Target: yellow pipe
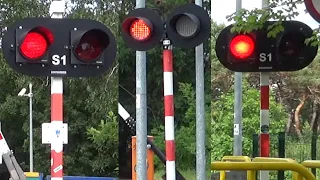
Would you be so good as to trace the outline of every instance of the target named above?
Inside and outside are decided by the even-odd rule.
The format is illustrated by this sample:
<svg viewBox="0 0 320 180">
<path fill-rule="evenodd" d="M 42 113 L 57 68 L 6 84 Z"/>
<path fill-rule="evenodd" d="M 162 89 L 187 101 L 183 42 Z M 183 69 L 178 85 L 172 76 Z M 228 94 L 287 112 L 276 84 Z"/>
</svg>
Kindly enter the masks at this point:
<svg viewBox="0 0 320 180">
<path fill-rule="evenodd" d="M 239 161 L 250 162 L 251 160 L 251 158 L 247 156 L 224 156 L 222 159 L 222 161 Z"/>
<path fill-rule="evenodd" d="M 223 170 L 224 171 L 220 171 L 220 180 L 226 180 L 226 172 Z"/>
<path fill-rule="evenodd" d="M 306 167 L 309 168 L 320 168 L 320 160 L 307 160 L 301 163 L 301 164 Z M 302 178 L 299 174 L 298 178 L 302 179 Z"/>
<path fill-rule="evenodd" d="M 224 156 L 221 161 L 223 162 L 230 161 L 238 161 L 251 162 L 251 158 L 247 156 Z M 247 171 L 247 180 L 255 180 L 256 176 L 255 175 L 255 171 Z M 224 171 L 220 171 L 220 180 L 226 180 L 226 172 Z"/>
<path fill-rule="evenodd" d="M 307 160 L 301 163 L 301 164 L 308 168 L 320 168 L 320 160 Z"/>
<path fill-rule="evenodd" d="M 307 179 L 308 180 L 316 180 L 315 176 L 304 166 L 300 164 L 291 162 L 214 162 L 212 163 L 211 164 L 211 170 L 256 170 L 254 171 L 261 170 L 289 170 L 297 172 Z"/>
<path fill-rule="evenodd" d="M 296 161 L 292 160 L 294 159 L 286 158 L 277 158 L 261 157 L 257 157 L 253 159 L 252 158 L 252 162 L 289 162 L 296 163 Z M 292 180 L 300 180 L 297 172 L 293 172 L 292 175 Z"/>
</svg>

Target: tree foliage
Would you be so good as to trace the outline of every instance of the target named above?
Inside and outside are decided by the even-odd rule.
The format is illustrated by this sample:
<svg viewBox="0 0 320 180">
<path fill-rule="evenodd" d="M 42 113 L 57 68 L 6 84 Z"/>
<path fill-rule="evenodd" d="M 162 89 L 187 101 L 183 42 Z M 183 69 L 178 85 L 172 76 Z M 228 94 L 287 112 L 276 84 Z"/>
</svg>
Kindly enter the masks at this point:
<svg viewBox="0 0 320 180">
<path fill-rule="evenodd" d="M 211 153 L 212 160 L 220 160 L 224 156 L 233 154 L 233 138 L 234 108 L 234 101 L 233 90 L 228 92 L 224 93 L 212 104 L 213 108 L 212 115 L 213 121 L 211 122 L 211 126 L 214 133 L 212 133 L 212 145 L 213 147 Z M 252 149 L 252 135 L 260 132 L 259 125 L 260 127 L 260 104 L 259 100 L 261 95 L 257 89 L 250 88 L 248 83 L 244 80 L 243 89 L 243 93 L 242 97 L 244 101 L 242 107 L 242 132 L 243 136 L 242 140 L 243 146 L 243 155 L 251 155 Z M 276 102 L 272 93 L 270 100 L 270 133 L 273 134 L 280 132 L 284 129 L 286 123 L 285 121 L 287 117 L 286 113 L 283 107 Z"/>
</svg>

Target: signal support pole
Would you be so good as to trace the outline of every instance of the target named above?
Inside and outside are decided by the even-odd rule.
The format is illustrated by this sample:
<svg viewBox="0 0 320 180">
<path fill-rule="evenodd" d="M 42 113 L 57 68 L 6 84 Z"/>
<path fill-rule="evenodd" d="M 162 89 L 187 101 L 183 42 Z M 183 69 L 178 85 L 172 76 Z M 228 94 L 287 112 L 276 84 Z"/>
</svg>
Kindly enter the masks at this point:
<svg viewBox="0 0 320 180">
<path fill-rule="evenodd" d="M 51 77 L 51 128 L 55 131 L 55 135 L 51 142 L 51 180 L 63 180 L 63 142 L 61 132 L 62 134 L 63 120 L 63 77 Z M 50 9 L 52 13 L 52 18 L 58 18 L 62 19 L 65 11 L 65 1 L 52 1 Z"/>
<path fill-rule="evenodd" d="M 263 157 L 269 157 L 270 138 L 269 137 L 269 72 L 261 72 L 260 75 L 260 103 L 260 128 L 261 132 L 260 137 L 260 156 Z M 260 171 L 260 180 L 268 180 L 269 178 L 269 171 Z M 262 8 L 267 8 L 269 4 L 268 5 L 268 0 L 262 0 Z"/>
<path fill-rule="evenodd" d="M 147 180 L 147 168 L 146 164 L 147 152 L 147 108 L 146 85 L 146 51 L 136 51 L 136 132 L 137 154 L 137 180 Z M 136 8 L 145 8 L 145 0 L 136 0 Z"/>
<path fill-rule="evenodd" d="M 29 151 L 30 155 L 29 154 L 30 161 L 30 172 L 33 172 L 34 167 L 33 162 L 33 116 L 32 112 L 33 114 L 32 107 L 33 109 L 32 104 L 33 100 L 32 85 L 33 84 L 29 83 L 29 95 L 28 93 L 29 101 L 29 123 L 30 127 L 29 128 L 30 140 L 29 144 L 30 148 L 30 153 Z"/>
<path fill-rule="evenodd" d="M 241 156 L 242 154 L 242 73 L 240 72 L 235 72 L 235 85 L 234 83 L 235 88 L 234 92 L 235 94 L 234 113 L 234 148 L 233 155 L 236 156 Z M 237 0 L 236 3 L 236 12 L 240 12 L 239 11 L 242 7 L 242 0 Z"/>
<path fill-rule="evenodd" d="M 206 179 L 206 164 L 205 139 L 205 135 L 206 129 L 205 131 L 206 124 L 205 117 L 204 96 L 204 70 L 203 43 L 195 48 L 195 58 L 196 64 L 195 62 L 196 70 L 196 168 L 197 180 L 201 180 Z M 201 7 L 202 7 L 202 0 L 195 0 L 195 4 Z"/>
<path fill-rule="evenodd" d="M 172 48 L 171 41 L 167 39 L 163 39 L 163 66 L 164 98 L 165 130 L 166 164 L 166 179 L 169 180 L 175 180 L 176 178 L 175 165 L 175 151 L 174 128 L 174 108 L 173 85 L 173 61 Z"/>
</svg>

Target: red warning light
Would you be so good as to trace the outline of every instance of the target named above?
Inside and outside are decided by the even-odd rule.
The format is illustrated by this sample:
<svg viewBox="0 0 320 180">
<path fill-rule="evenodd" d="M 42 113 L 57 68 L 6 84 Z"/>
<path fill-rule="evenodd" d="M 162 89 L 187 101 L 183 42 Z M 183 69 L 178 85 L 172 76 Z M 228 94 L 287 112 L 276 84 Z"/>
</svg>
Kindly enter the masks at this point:
<svg viewBox="0 0 320 180">
<path fill-rule="evenodd" d="M 22 43 L 21 42 L 20 50 L 23 56 L 24 56 L 30 60 L 36 60 L 43 56 L 45 52 L 46 52 L 48 47 L 48 43 L 46 39 L 41 33 L 35 32 L 29 32 L 25 37 Z"/>
<path fill-rule="evenodd" d="M 231 41 L 230 46 L 230 50 L 233 56 L 240 59 L 245 59 L 252 55 L 252 54 L 254 51 L 255 47 L 255 43 L 251 37 L 247 35 L 237 35 L 239 36 L 235 36 Z"/>
<path fill-rule="evenodd" d="M 148 39 L 151 35 L 151 31 L 152 27 L 149 26 L 144 20 L 140 19 L 137 19 L 133 21 L 130 27 L 130 33 L 133 38 L 139 41 L 143 41 Z"/>
<path fill-rule="evenodd" d="M 84 34 L 83 35 L 80 40 L 77 44 L 74 50 L 75 54 L 77 55 L 79 59 L 86 62 L 90 62 L 95 60 L 100 57 L 100 56 L 107 47 L 109 44 L 109 38 L 106 33 L 96 29 L 94 29 L 89 31 Z"/>
<path fill-rule="evenodd" d="M 78 56 L 80 58 L 85 61 L 90 61 L 94 60 L 102 53 L 103 49 L 103 48 L 100 41 L 97 36 L 93 36 L 87 35 L 89 36 L 84 36 L 80 41 L 80 42 L 77 47 L 76 46 L 75 52 Z"/>
</svg>

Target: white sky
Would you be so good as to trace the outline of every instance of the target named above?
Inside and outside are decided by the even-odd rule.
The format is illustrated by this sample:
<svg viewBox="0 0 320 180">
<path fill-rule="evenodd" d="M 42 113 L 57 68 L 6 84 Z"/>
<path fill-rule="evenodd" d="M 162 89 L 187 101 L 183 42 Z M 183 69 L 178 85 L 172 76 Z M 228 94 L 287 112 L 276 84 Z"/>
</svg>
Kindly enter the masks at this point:
<svg viewBox="0 0 320 180">
<path fill-rule="evenodd" d="M 230 15 L 236 11 L 236 0 L 211 0 L 211 18 L 216 22 L 219 24 L 224 24 L 228 25 L 232 23 L 227 21 L 226 18 L 227 15 Z M 304 12 L 305 8 L 306 9 L 304 4 L 302 3 L 297 6 L 299 14 L 295 20 L 303 22 L 310 26 L 313 30 L 319 26 L 319 23 L 314 20 L 309 14 Z M 262 6 L 262 0 L 242 0 L 242 7 L 243 9 L 252 10 L 255 8 L 261 8 Z"/>
</svg>

